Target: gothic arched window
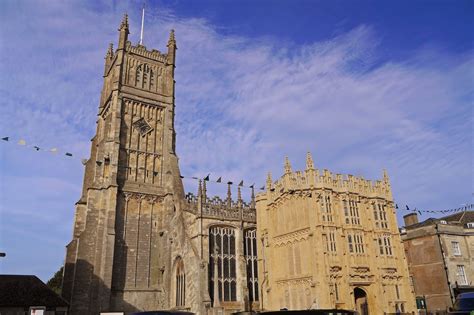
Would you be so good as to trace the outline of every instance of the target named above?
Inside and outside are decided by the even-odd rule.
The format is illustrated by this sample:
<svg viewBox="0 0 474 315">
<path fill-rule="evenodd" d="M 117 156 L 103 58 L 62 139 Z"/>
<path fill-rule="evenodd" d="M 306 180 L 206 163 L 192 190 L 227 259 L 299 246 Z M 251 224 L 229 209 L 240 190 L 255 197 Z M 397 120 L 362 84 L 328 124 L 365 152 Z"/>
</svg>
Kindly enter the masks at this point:
<svg viewBox="0 0 474 315">
<path fill-rule="evenodd" d="M 146 64 L 142 64 L 137 67 L 136 72 L 135 85 L 140 88 L 145 89 L 150 89 L 154 84 L 153 70 L 152 70 L 150 66 Z"/>
<path fill-rule="evenodd" d="M 244 253 L 246 262 L 247 280 L 247 284 L 249 292 L 249 301 L 258 301 L 258 280 L 257 257 L 257 247 L 256 228 L 245 230 L 244 239 Z"/>
<path fill-rule="evenodd" d="M 214 304 L 214 282 L 217 277 L 217 286 L 219 301 L 237 301 L 236 272 L 236 263 L 235 240 L 235 232 L 234 228 L 221 226 L 214 226 L 209 229 L 209 291 L 211 299 Z M 214 274 L 217 268 L 217 275 Z"/>
<path fill-rule="evenodd" d="M 175 275 L 176 273 L 176 280 L 175 284 L 176 286 L 176 301 L 175 305 L 178 307 L 183 306 L 185 306 L 185 289 L 186 287 L 185 278 L 184 263 L 181 257 L 178 257 L 176 263 L 176 270 Z"/>
</svg>

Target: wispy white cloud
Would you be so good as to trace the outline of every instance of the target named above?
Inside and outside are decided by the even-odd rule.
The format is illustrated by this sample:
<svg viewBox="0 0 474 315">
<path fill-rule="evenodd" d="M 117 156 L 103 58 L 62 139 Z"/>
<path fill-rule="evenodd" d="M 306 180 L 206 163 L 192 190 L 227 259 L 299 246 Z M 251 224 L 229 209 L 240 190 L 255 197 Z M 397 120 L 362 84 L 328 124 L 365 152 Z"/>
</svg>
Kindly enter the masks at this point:
<svg viewBox="0 0 474 315">
<path fill-rule="evenodd" d="M 266 171 L 272 171 L 275 178 L 282 173 L 283 157 L 288 154 L 295 168 L 303 168 L 306 150 L 313 152 L 317 166 L 337 172 L 359 174 L 375 179 L 380 177 L 382 168 L 387 168 L 391 176 L 395 199 L 420 207 L 452 207 L 469 199 L 472 188 L 472 142 L 473 54 L 454 54 L 432 46 L 421 47 L 407 60 L 386 60 L 379 52 L 381 41 L 376 29 L 364 25 L 325 41 L 299 46 L 273 38 L 249 38 L 223 35 L 215 26 L 200 18 L 184 19 L 162 8 L 158 17 L 154 11 L 147 13 L 145 45 L 165 51 L 168 29 L 175 28 L 178 43 L 176 117 L 177 145 L 182 174 L 203 176 L 210 172 L 227 180 L 263 183 Z M 137 42 L 139 12 L 125 3 L 113 4 L 100 2 L 96 5 L 57 1 L 44 5 L 40 3 L 5 2 L 1 4 L 0 91 L 2 97 L 0 133 L 24 138 L 44 146 L 61 147 L 81 156 L 88 156 L 89 140 L 94 133 L 105 51 L 108 43 L 117 39 L 116 28 L 124 11 L 131 13 L 131 40 Z M 48 233 L 48 240 L 59 239 L 63 245 L 69 241 L 74 204 L 81 188 L 82 165 L 32 152 L 1 146 L 1 206 L 0 221 L 3 226 L 22 222 L 25 227 L 35 227 L 34 233 Z M 14 250 L 2 267 L 9 272 L 27 272 L 31 265 L 17 263 L 26 260 L 28 251 Z M 46 279 L 62 261 L 64 252 L 58 249 L 44 264 L 33 270 Z M 0 243 L 12 245 L 14 238 L 25 239 L 24 233 L 16 235 L 15 229 L 0 229 Z M 35 248 L 50 247 L 52 242 L 35 243 Z M 47 206 L 41 219 L 37 214 L 41 205 Z M 25 241 L 15 245 L 29 249 L 31 244 Z M 211 186 L 209 190 L 222 193 L 222 188 Z M 194 190 L 194 186 L 187 182 L 187 189 Z M 9 196 L 16 190 L 19 196 Z M 32 198 L 19 198 L 23 194 Z"/>
</svg>

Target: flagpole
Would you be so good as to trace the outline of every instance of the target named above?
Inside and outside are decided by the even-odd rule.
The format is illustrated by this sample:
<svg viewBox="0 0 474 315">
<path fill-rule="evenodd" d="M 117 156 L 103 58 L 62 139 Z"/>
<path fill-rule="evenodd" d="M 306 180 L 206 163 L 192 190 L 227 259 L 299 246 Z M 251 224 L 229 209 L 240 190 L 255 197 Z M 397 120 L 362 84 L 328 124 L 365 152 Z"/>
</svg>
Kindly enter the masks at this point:
<svg viewBox="0 0 474 315">
<path fill-rule="evenodd" d="M 140 39 L 140 45 L 144 44 L 143 43 L 143 39 L 144 25 L 144 15 L 145 7 L 145 3 L 143 3 L 142 12 L 141 28 Z"/>
</svg>

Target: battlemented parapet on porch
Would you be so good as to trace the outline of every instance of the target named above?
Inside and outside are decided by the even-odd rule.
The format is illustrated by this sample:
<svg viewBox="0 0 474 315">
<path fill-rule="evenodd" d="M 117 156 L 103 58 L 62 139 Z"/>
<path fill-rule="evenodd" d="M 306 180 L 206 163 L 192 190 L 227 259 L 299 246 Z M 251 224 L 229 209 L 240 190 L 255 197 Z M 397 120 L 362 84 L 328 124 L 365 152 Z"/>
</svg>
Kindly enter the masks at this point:
<svg viewBox="0 0 474 315">
<path fill-rule="evenodd" d="M 302 191 L 321 188 L 330 189 L 336 192 L 343 193 L 363 194 L 369 198 L 386 198 L 392 201 L 392 194 L 389 179 L 386 171 L 384 169 L 382 180 L 378 180 L 374 181 L 365 179 L 361 176 L 345 175 L 333 173 L 326 169 L 322 170 L 315 168 L 311 155 L 308 153 L 306 160 L 306 169 L 304 172 L 300 171 L 293 172 L 288 158 L 285 158 L 284 175 L 273 183 L 270 172 L 268 175 L 266 185 L 267 192 L 262 194 L 275 198 L 281 194 L 287 192 L 294 192 L 298 190 Z"/>
<path fill-rule="evenodd" d="M 415 311 L 413 291 L 409 283 L 407 264 L 400 238 L 390 184 L 387 172 L 383 171 L 381 180 L 371 181 L 358 176 L 334 174 L 327 170 L 320 171 L 314 167 L 312 156 L 309 152 L 306 157 L 306 169 L 302 171 L 293 171 L 288 158 L 285 159 L 283 175 L 274 182 L 269 172 L 265 191 L 256 196 L 258 250 L 259 264 L 259 280 L 262 285 L 260 305 L 264 310 L 278 310 L 284 308 L 292 310 L 313 308 L 332 309 L 356 309 L 362 314 L 367 312 L 377 314 Z"/>
</svg>

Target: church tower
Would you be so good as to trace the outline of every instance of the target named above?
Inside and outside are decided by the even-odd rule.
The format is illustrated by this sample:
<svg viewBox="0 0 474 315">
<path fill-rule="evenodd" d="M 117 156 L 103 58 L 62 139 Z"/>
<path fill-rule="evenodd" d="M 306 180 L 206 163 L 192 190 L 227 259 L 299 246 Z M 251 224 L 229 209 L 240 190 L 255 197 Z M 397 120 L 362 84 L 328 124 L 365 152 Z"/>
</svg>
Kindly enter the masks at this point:
<svg viewBox="0 0 474 315">
<path fill-rule="evenodd" d="M 82 195 L 76 205 L 73 237 L 67 248 L 63 285 L 63 295 L 70 303 L 70 314 L 96 314 L 102 311 L 128 311 L 162 309 L 169 308 L 172 260 L 171 255 L 171 222 L 176 213 L 180 211 L 184 194 L 175 148 L 176 133 L 174 127 L 175 103 L 175 86 L 174 75 L 176 48 L 174 32 L 170 32 L 166 54 L 154 49 L 149 50 L 141 44 L 135 45 L 128 41 L 129 29 L 128 18 L 126 14 L 119 28 L 118 48 L 114 50 L 111 43 L 105 57 L 104 78 L 99 107 L 96 134 L 92 139 L 90 159 L 86 162 Z"/>
</svg>

